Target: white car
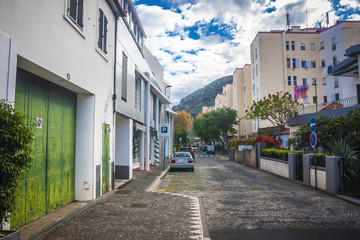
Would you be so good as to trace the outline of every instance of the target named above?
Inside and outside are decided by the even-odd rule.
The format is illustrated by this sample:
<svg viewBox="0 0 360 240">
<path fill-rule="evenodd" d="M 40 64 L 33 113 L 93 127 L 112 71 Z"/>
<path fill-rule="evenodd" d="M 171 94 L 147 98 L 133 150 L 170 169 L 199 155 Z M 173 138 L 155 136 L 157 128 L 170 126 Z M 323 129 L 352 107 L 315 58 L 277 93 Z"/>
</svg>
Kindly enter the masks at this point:
<svg viewBox="0 0 360 240">
<path fill-rule="evenodd" d="M 189 169 L 192 171 L 194 171 L 194 161 L 192 157 L 191 153 L 187 152 L 175 152 L 173 156 L 170 165 L 170 170 L 175 169 Z"/>
</svg>

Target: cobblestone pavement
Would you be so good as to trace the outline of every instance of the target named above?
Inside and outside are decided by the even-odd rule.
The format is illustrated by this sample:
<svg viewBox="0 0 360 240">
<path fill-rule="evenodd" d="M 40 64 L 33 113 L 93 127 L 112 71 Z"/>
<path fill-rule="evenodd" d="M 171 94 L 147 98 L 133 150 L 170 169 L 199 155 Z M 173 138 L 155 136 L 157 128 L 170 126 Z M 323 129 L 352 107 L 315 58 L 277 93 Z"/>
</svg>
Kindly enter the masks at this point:
<svg viewBox="0 0 360 240">
<path fill-rule="evenodd" d="M 202 239 L 202 231 L 200 219 L 199 200 L 195 197 L 187 196 L 183 194 L 156 192 L 148 192 L 147 190 L 155 178 L 159 176 L 161 172 L 162 166 L 157 166 L 152 168 L 150 172 L 136 171 L 134 180 L 124 187 L 114 191 L 104 196 L 100 200 L 78 214 L 66 220 L 43 235 L 38 239 L 144 239 Z"/>
<path fill-rule="evenodd" d="M 206 212 L 206 217 L 211 239 L 291 239 L 316 239 L 336 239 L 340 236 L 344 239 L 354 239 L 354 235 L 360 236 L 360 206 L 352 204 L 338 198 L 277 176 L 230 161 L 225 157 L 217 155 L 207 156 L 199 150 L 195 150 L 197 154 L 195 172 L 170 172 L 158 187 L 159 190 L 176 193 L 181 193 L 201 198 Z"/>
</svg>

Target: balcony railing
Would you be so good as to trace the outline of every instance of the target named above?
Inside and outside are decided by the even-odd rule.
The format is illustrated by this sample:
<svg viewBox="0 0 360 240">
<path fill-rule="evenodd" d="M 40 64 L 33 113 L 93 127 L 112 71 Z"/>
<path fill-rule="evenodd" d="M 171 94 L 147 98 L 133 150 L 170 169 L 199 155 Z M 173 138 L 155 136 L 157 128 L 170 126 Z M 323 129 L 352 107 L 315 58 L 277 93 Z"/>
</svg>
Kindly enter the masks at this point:
<svg viewBox="0 0 360 240">
<path fill-rule="evenodd" d="M 338 100 L 337 100 L 330 102 L 318 104 L 316 104 L 309 106 L 303 106 L 298 109 L 298 115 L 302 115 L 312 113 L 342 108 L 349 107 L 359 104 L 360 104 L 360 95 L 352 97 Z"/>
</svg>

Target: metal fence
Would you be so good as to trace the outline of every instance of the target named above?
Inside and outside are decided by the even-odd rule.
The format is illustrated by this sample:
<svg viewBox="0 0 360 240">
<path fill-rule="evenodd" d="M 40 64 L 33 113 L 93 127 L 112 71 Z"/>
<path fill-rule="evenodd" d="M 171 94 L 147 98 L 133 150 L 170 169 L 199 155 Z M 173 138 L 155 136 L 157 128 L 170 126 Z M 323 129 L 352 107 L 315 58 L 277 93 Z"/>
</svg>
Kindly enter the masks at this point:
<svg viewBox="0 0 360 240">
<path fill-rule="evenodd" d="M 309 106 L 303 106 L 298 109 L 298 115 L 302 115 L 312 113 L 342 108 L 349 107 L 359 104 L 360 104 L 360 95 L 348 98 L 341 99 L 330 102 L 318 104 L 316 104 Z"/>
</svg>

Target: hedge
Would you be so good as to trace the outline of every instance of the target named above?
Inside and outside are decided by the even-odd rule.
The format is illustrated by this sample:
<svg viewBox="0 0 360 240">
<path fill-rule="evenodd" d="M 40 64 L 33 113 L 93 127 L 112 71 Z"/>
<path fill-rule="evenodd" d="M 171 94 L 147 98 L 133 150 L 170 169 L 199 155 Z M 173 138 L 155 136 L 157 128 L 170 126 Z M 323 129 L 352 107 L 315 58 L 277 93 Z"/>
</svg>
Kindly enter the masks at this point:
<svg viewBox="0 0 360 240">
<path fill-rule="evenodd" d="M 299 151 L 284 150 L 270 149 L 262 149 L 261 154 L 261 156 L 263 156 L 267 157 L 281 160 L 288 161 L 288 153 L 296 153 L 301 155 L 301 156 L 307 152 Z M 325 167 L 326 166 L 325 161 L 326 154 L 322 154 L 318 153 L 316 155 L 316 160 L 317 166 L 321 167 Z M 314 163 L 314 156 L 315 155 L 311 154 L 311 164 L 313 167 Z"/>
</svg>

